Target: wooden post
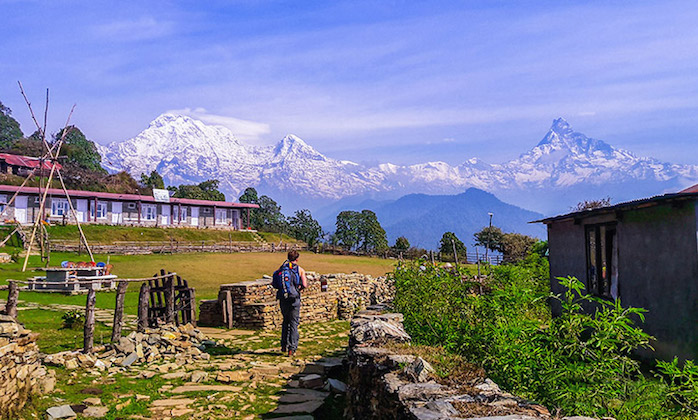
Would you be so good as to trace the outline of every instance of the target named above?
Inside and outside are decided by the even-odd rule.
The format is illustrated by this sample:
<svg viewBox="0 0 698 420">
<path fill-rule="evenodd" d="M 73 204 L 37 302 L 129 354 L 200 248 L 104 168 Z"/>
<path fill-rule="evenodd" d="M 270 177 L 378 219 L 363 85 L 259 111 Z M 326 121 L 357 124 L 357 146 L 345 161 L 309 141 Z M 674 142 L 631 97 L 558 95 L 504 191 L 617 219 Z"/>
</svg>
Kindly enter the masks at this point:
<svg viewBox="0 0 698 420">
<path fill-rule="evenodd" d="M 174 310 L 175 292 L 175 285 L 173 276 L 169 276 L 166 280 L 165 285 L 165 300 L 166 298 L 165 306 L 165 317 L 166 323 L 170 324 L 174 324 L 176 315 Z"/>
<path fill-rule="evenodd" d="M 94 340 L 95 315 L 96 292 L 93 284 L 90 284 L 89 287 L 86 304 L 86 309 L 84 331 L 83 353 L 91 353 L 93 348 Z"/>
<path fill-rule="evenodd" d="M 125 295 L 128 286 L 128 282 L 122 281 L 118 283 L 116 295 L 115 312 L 114 311 L 113 327 L 111 339 L 111 343 L 116 343 L 121 337 L 121 332 L 122 328 L 124 307 Z"/>
<path fill-rule="evenodd" d="M 196 308 L 195 289 L 193 288 L 189 288 L 190 304 L 190 323 L 194 326 L 198 325 L 197 324 L 196 317 Z"/>
<path fill-rule="evenodd" d="M 452 247 L 454 254 L 455 266 L 458 271 L 459 264 L 458 261 L 458 257 L 455 244 L 455 242 L 452 238 L 451 243 L 452 241 Z"/>
<path fill-rule="evenodd" d="M 137 328 L 138 332 L 144 332 L 148 325 L 148 304 L 150 292 L 150 287 L 147 282 L 143 282 L 141 286 L 139 295 L 138 312 L 138 326 Z"/>
<path fill-rule="evenodd" d="M 227 325 L 226 325 L 228 329 L 232 329 L 233 327 L 233 323 L 234 319 L 233 314 L 233 309 L 231 291 L 226 289 L 225 294 L 225 310 L 227 314 Z"/>
<path fill-rule="evenodd" d="M 17 304 L 19 293 L 19 287 L 15 281 L 8 281 L 8 297 L 5 309 L 5 314 L 15 319 L 17 315 Z"/>
<path fill-rule="evenodd" d="M 229 248 L 231 254 L 233 252 L 232 237 L 232 232 L 229 232 Z"/>
</svg>

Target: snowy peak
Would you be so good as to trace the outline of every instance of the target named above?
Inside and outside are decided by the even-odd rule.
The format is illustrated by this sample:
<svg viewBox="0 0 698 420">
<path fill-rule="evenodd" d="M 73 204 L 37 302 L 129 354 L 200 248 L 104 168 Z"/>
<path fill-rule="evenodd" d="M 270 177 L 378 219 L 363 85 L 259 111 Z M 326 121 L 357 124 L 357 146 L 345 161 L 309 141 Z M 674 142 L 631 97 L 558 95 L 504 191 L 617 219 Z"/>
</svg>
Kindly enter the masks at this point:
<svg viewBox="0 0 698 420">
<path fill-rule="evenodd" d="M 274 147 L 273 152 L 276 157 L 285 157 L 290 155 L 295 156 L 316 159 L 327 160 L 327 158 L 305 142 L 300 138 L 292 134 L 288 134 Z"/>
</svg>

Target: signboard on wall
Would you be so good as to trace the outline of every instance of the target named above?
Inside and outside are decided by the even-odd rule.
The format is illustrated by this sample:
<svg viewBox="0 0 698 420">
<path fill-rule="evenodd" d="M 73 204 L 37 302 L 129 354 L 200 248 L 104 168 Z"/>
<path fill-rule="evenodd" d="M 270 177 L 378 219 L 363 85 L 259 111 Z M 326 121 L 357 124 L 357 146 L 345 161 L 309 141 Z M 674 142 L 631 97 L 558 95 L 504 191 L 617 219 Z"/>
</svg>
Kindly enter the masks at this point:
<svg viewBox="0 0 698 420">
<path fill-rule="evenodd" d="M 170 203 L 170 198 L 169 191 L 165 189 L 153 189 L 153 196 L 156 202 Z"/>
</svg>

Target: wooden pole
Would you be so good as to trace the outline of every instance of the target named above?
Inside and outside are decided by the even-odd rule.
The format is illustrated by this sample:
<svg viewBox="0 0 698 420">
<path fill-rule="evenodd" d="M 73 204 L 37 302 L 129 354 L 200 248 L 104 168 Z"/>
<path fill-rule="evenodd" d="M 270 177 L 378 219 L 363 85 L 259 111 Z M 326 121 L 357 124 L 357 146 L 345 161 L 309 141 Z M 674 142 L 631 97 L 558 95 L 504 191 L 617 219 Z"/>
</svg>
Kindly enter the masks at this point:
<svg viewBox="0 0 698 420">
<path fill-rule="evenodd" d="M 148 303 L 150 292 L 150 286 L 145 281 L 141 286 L 139 295 L 138 310 L 138 321 L 137 332 L 144 332 L 148 325 Z"/>
<path fill-rule="evenodd" d="M 123 321 L 123 318 L 125 295 L 128 286 L 128 282 L 122 282 L 124 281 L 118 283 L 116 295 L 116 299 L 112 333 L 111 340 L 112 343 L 116 343 L 120 339 Z"/>
<path fill-rule="evenodd" d="M 94 340 L 95 316 L 96 291 L 93 284 L 90 284 L 89 287 L 86 304 L 86 309 L 84 331 L 84 336 L 83 353 L 91 353 L 93 348 Z"/>
<path fill-rule="evenodd" d="M 225 310 L 227 314 L 227 325 L 226 325 L 228 329 L 233 329 L 233 323 L 234 319 L 233 314 L 233 309 L 231 291 L 226 289 L 225 294 Z"/>
<path fill-rule="evenodd" d="M 77 216 L 77 213 L 72 204 L 72 202 L 69 194 L 61 175 L 59 170 L 57 173 L 68 202 L 69 206 L 74 217 L 76 221 L 76 224 L 82 240 L 89 255 L 92 262 L 95 262 L 94 257 L 92 252 L 87 241 L 87 239 L 83 231 L 79 220 Z"/>
<path fill-rule="evenodd" d="M 196 308 L 195 289 L 193 288 L 189 288 L 190 304 L 190 323 L 194 326 L 198 325 L 197 324 L 196 315 Z"/>
<path fill-rule="evenodd" d="M 166 323 L 171 324 L 175 324 L 175 316 L 176 316 L 174 308 L 175 292 L 174 276 L 171 276 L 166 279 L 165 287 L 165 300 L 166 298 L 165 307 L 165 317 Z"/>
<path fill-rule="evenodd" d="M 455 241 L 452 239 L 451 238 L 453 253 L 454 251 L 454 257 L 456 269 L 458 269 L 459 265 L 458 260 L 457 249 L 456 251 Z"/>
<path fill-rule="evenodd" d="M 36 235 L 36 231 L 40 223 L 41 217 L 42 212 L 43 214 L 45 203 L 46 198 L 49 189 L 47 188 L 44 193 L 40 201 L 39 212 L 39 217 L 36 217 L 32 230 L 26 253 L 25 259 L 23 265 L 22 272 L 25 272 L 27 267 L 28 261 L 32 246 L 34 240 Z M 54 161 L 48 180 L 48 184 L 50 185 L 52 179 L 56 168 L 56 165 Z"/>
<path fill-rule="evenodd" d="M 19 288 L 16 282 L 12 281 L 8 281 L 8 297 L 5 309 L 5 314 L 15 319 L 17 315 L 17 304 L 19 293 Z"/>
</svg>

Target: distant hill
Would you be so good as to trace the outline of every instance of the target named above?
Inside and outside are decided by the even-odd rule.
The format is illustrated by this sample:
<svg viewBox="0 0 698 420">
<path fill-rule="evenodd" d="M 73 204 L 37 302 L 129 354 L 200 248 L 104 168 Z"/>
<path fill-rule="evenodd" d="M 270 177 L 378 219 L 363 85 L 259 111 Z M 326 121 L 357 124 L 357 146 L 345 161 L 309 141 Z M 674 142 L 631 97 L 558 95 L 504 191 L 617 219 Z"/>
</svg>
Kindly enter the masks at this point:
<svg viewBox="0 0 698 420">
<path fill-rule="evenodd" d="M 499 227 L 506 232 L 513 232 L 525 234 L 540 238 L 546 238 L 545 226 L 538 224 L 529 224 L 528 222 L 544 217 L 542 214 L 526 210 L 503 202 L 493 195 L 477 188 L 469 188 L 463 193 L 456 195 L 440 195 L 410 194 L 393 201 L 385 201 L 381 202 L 369 200 L 333 209 L 331 217 L 329 208 L 324 209 L 325 216 L 320 220 L 327 230 L 334 230 L 334 222 L 337 213 L 342 210 L 356 210 L 369 209 L 374 211 L 388 236 L 389 243 L 392 245 L 397 237 L 406 236 L 412 245 L 430 249 L 436 249 L 443 232 L 452 231 L 470 248 L 473 241 L 473 234 L 489 224 L 489 212 L 493 213 L 493 225 Z"/>
</svg>

